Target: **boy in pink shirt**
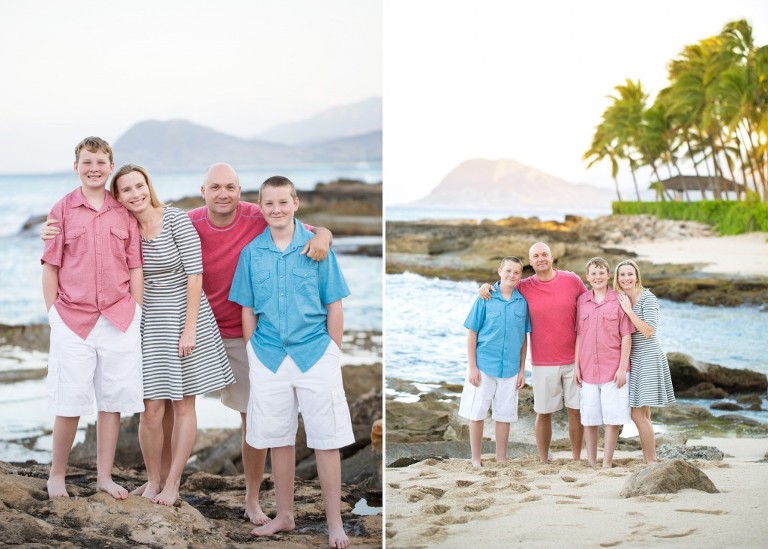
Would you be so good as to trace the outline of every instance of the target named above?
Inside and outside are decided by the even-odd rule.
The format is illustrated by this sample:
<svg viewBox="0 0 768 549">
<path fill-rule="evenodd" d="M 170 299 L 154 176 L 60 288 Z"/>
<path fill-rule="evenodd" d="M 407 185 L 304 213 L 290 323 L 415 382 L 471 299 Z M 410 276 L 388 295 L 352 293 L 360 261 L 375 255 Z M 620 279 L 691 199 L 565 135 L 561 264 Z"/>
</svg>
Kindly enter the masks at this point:
<svg viewBox="0 0 768 549">
<path fill-rule="evenodd" d="M 143 398 L 141 348 L 139 328 L 141 313 L 139 308 L 143 295 L 142 259 L 137 221 L 104 187 L 114 167 L 111 147 L 99 137 L 89 137 L 77 144 L 74 169 L 81 179 L 81 187 L 68 194 L 53 206 L 49 216 L 60 220 L 60 234 L 46 241 L 43 256 L 43 291 L 51 329 L 47 384 L 51 411 L 56 415 L 53 432 L 52 462 L 47 486 L 49 498 L 68 497 L 65 481 L 68 458 L 81 415 L 91 413 L 95 394 L 98 413 L 97 428 L 97 489 L 120 499 L 127 498 L 128 492 L 112 480 L 111 474 L 122 412 L 130 414 L 144 411 Z"/>
<path fill-rule="evenodd" d="M 606 259 L 595 257 L 587 262 L 587 279 L 593 290 L 578 296 L 577 311 L 574 376 L 581 387 L 580 415 L 584 430 L 588 460 L 591 466 L 596 466 L 598 435 L 598 426 L 605 423 L 603 468 L 610 468 L 618 437 L 620 426 L 631 421 L 628 392 L 629 360 L 631 348 L 631 335 L 635 330 L 631 320 L 620 306 L 616 292 L 608 287 L 610 269 Z"/>
</svg>

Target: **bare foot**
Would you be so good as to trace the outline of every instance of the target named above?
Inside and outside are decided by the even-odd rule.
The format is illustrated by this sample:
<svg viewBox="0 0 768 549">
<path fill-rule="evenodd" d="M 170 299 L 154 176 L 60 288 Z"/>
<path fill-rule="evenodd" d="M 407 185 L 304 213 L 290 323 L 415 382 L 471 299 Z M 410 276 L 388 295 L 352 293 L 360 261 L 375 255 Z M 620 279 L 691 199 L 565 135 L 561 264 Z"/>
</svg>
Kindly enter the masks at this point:
<svg viewBox="0 0 768 549">
<path fill-rule="evenodd" d="M 261 526 L 267 524 L 271 520 L 263 511 L 260 506 L 258 502 L 254 504 L 249 504 L 247 501 L 244 513 L 244 517 L 257 526 Z"/>
<path fill-rule="evenodd" d="M 136 495 L 140 496 L 143 495 L 148 483 L 144 483 L 144 484 L 138 487 L 129 493 L 132 495 Z"/>
<path fill-rule="evenodd" d="M 329 527 L 329 547 L 335 549 L 343 549 L 349 546 L 350 542 L 342 526 L 336 527 Z"/>
<path fill-rule="evenodd" d="M 278 515 L 267 523 L 252 530 L 250 535 L 259 536 L 270 536 L 279 532 L 287 532 L 293 530 L 295 526 L 293 515 L 287 516 L 280 516 Z"/>
<path fill-rule="evenodd" d="M 173 506 L 179 497 L 179 492 L 177 487 L 170 485 L 166 485 L 164 489 L 152 499 L 153 502 L 159 504 L 169 506 Z"/>
<path fill-rule="evenodd" d="M 480 468 L 481 466 L 481 461 L 477 460 L 479 461 L 472 460 L 471 463 L 473 468 Z"/>
<path fill-rule="evenodd" d="M 120 500 L 126 499 L 129 495 L 127 490 L 117 484 L 111 479 L 112 478 L 102 481 L 97 481 L 97 491 L 104 492 L 110 494 L 114 498 Z"/>
<path fill-rule="evenodd" d="M 151 500 L 154 501 L 157 496 L 161 493 L 159 486 L 156 486 L 150 483 L 145 484 L 142 496 Z"/>
<path fill-rule="evenodd" d="M 47 490 L 49 498 L 50 499 L 65 497 L 69 497 L 67 490 L 66 492 L 65 478 L 49 478 L 47 482 Z"/>
</svg>

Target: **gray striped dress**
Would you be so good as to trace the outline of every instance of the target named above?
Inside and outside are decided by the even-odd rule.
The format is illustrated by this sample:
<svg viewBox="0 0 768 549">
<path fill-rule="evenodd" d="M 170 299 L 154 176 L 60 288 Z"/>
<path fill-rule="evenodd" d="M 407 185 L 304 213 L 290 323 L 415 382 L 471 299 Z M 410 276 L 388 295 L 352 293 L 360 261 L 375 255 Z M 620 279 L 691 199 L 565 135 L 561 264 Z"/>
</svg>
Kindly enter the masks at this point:
<svg viewBox="0 0 768 549">
<path fill-rule="evenodd" d="M 155 239 L 142 239 L 144 286 L 144 299 L 141 326 L 143 365 L 144 398 L 181 400 L 185 395 L 199 395 L 216 390 L 233 383 L 234 379 L 211 308 L 203 292 L 197 322 L 195 348 L 188 357 L 178 357 L 178 345 L 186 318 L 186 296 L 188 275 L 202 273 L 202 257 L 199 237 L 186 213 L 178 208 L 165 207 L 162 230 Z"/>
<path fill-rule="evenodd" d="M 672 403 L 675 398 L 667 358 L 659 343 L 657 330 L 659 314 L 658 300 L 650 290 L 645 289 L 632 309 L 638 317 L 656 330 L 651 338 L 646 338 L 639 330 L 632 334 L 632 344 L 630 360 L 631 370 L 629 388 L 630 407 L 652 406 L 662 406 Z"/>
</svg>

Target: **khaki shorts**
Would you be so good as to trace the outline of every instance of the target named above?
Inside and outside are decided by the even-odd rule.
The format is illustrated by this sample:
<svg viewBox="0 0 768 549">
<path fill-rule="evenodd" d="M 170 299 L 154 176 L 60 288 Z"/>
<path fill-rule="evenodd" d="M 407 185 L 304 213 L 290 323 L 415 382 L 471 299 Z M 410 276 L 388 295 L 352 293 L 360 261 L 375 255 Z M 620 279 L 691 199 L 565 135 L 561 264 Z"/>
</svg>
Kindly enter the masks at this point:
<svg viewBox="0 0 768 549">
<path fill-rule="evenodd" d="M 558 411 L 564 407 L 576 410 L 580 409 L 580 389 L 575 381 L 573 373 L 573 364 L 561 366 L 532 366 L 532 381 L 534 396 L 534 412 L 541 414 L 550 414 Z"/>
<path fill-rule="evenodd" d="M 249 371 L 248 358 L 245 343 L 241 337 L 234 339 L 223 339 L 224 347 L 236 382 L 227 386 L 221 391 L 221 402 L 226 406 L 242 413 L 247 413 L 248 408 L 249 390 L 250 385 L 249 380 Z"/>
<path fill-rule="evenodd" d="M 583 383 L 581 394 L 580 416 L 582 425 L 586 426 L 609 425 L 623 425 L 631 422 L 631 416 L 629 402 L 629 379 L 630 375 L 628 372 L 626 384 L 618 389 L 614 381 L 598 384 Z"/>
</svg>

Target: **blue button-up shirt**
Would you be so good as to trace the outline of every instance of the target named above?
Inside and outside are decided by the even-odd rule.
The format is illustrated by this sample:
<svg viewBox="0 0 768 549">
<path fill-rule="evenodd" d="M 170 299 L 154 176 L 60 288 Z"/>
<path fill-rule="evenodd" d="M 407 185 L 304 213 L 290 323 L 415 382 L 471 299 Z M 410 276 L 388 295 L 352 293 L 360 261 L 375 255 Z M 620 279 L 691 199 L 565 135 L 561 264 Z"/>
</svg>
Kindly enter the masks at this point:
<svg viewBox="0 0 768 549">
<path fill-rule="evenodd" d="M 476 357 L 478 369 L 487 375 L 499 378 L 508 378 L 517 375 L 521 368 L 520 354 L 526 333 L 532 332 L 527 302 L 515 288 L 508 301 L 502 296 L 497 281 L 489 301 L 478 297 L 464 323 L 465 327 L 478 333 L 477 340 Z"/>
<path fill-rule="evenodd" d="M 231 287 L 229 300 L 253 309 L 258 321 L 256 329 L 250 341 L 259 360 L 272 372 L 276 372 L 287 354 L 293 359 L 302 372 L 306 372 L 322 357 L 331 341 L 327 328 L 327 305 L 347 297 L 350 293 L 333 251 L 320 263 L 300 254 L 304 246 L 314 235 L 294 219 L 294 237 L 284 252 L 274 245 L 269 227 L 242 250 Z"/>
</svg>

